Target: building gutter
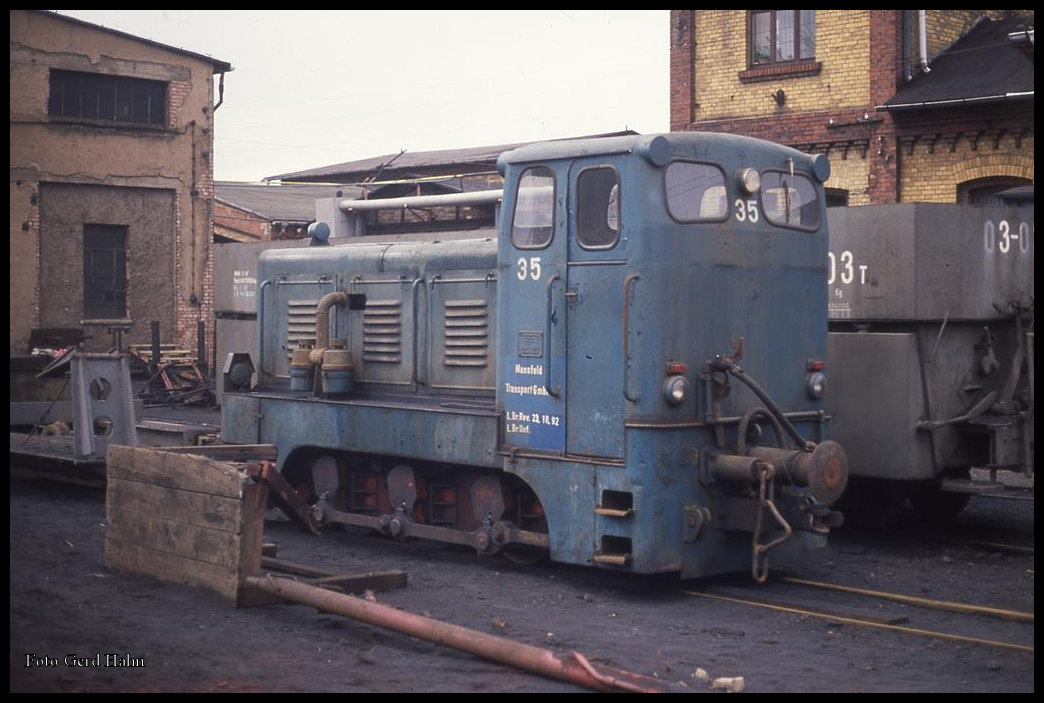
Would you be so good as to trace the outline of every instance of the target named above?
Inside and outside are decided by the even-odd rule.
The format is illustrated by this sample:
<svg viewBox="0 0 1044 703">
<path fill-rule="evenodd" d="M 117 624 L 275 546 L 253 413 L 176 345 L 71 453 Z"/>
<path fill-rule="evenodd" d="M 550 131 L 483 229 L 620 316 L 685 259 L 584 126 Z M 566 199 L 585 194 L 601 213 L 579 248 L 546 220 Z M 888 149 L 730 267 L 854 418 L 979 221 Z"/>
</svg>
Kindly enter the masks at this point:
<svg viewBox="0 0 1044 703">
<path fill-rule="evenodd" d="M 891 105 L 887 104 L 875 106 L 875 110 L 884 112 L 916 108 L 992 103 L 1027 98 L 1032 99 L 1035 91 L 1024 91 L 988 96 L 930 101 L 925 101 L 895 104 Z"/>
</svg>

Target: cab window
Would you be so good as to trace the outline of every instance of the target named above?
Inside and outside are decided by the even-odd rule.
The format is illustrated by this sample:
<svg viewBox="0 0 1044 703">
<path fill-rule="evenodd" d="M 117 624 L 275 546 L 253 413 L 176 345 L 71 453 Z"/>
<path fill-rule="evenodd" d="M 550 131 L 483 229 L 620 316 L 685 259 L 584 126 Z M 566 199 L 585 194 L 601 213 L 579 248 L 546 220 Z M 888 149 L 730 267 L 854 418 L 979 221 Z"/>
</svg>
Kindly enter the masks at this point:
<svg viewBox="0 0 1044 703">
<path fill-rule="evenodd" d="M 615 246 L 619 238 L 620 207 L 619 200 L 619 178 L 616 170 L 610 167 L 599 167 L 582 170 L 577 180 L 577 243 L 585 249 L 608 249 Z"/>
<path fill-rule="evenodd" d="M 512 220 L 511 239 L 514 246 L 520 249 L 538 249 L 546 246 L 552 241 L 554 230 L 554 177 L 550 169 L 543 166 L 527 168 L 520 176 Z"/>
<path fill-rule="evenodd" d="M 815 230 L 819 228 L 821 218 L 820 205 L 815 187 L 810 179 L 800 174 L 792 174 L 781 172 L 766 172 L 761 175 L 761 197 L 765 218 L 774 225 L 798 229 Z"/>
<path fill-rule="evenodd" d="M 680 222 L 720 221 L 728 217 L 727 195 L 724 172 L 715 165 L 682 161 L 676 161 L 667 166 L 664 173 L 665 194 L 668 212 L 672 218 Z"/>
</svg>

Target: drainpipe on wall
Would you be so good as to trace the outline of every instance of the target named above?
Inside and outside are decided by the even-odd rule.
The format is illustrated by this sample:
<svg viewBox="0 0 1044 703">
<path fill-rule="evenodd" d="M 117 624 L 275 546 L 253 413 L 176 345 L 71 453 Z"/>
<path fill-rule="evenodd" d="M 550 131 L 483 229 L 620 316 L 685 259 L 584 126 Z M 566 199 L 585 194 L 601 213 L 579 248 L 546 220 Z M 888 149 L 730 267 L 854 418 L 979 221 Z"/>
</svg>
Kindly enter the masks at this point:
<svg viewBox="0 0 1044 703">
<path fill-rule="evenodd" d="M 217 104 L 215 104 L 214 109 L 210 111 L 212 115 L 217 112 L 217 109 L 221 107 L 221 103 L 224 102 L 224 71 L 222 71 L 218 74 L 217 85 Z"/>
<path fill-rule="evenodd" d="M 931 72 L 928 65 L 927 52 L 926 21 L 926 10 L 918 10 L 919 30 L 919 43 L 921 67 L 925 73 Z"/>
</svg>

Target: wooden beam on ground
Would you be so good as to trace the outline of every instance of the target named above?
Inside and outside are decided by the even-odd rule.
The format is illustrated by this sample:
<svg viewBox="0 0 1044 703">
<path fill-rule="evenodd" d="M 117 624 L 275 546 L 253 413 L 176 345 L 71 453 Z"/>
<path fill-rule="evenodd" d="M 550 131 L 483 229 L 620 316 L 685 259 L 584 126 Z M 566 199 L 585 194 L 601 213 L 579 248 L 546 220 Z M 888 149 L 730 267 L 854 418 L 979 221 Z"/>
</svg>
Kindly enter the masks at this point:
<svg viewBox="0 0 1044 703">
<path fill-rule="evenodd" d="M 404 587 L 408 584 L 407 572 L 397 570 L 342 574 L 280 559 L 262 556 L 261 562 L 262 568 L 307 577 L 303 582 L 315 586 L 349 594 L 362 594 L 368 591 L 380 591 Z M 240 588 L 237 603 L 238 607 L 266 605 L 289 602 L 272 593 L 244 583 Z"/>
<path fill-rule="evenodd" d="M 214 460 L 229 461 L 241 461 L 260 460 L 275 461 L 278 457 L 278 450 L 275 444 L 253 444 L 251 445 L 205 445 L 197 446 L 165 447 L 164 451 L 177 454 L 190 454 L 204 456 Z"/>
<path fill-rule="evenodd" d="M 107 506 L 106 565 L 115 570 L 143 574 L 208 590 L 236 602 L 242 579 L 257 573 L 260 567 L 264 511 L 267 501 L 268 485 L 254 481 L 230 465 L 202 456 L 159 450 L 111 445 L 107 457 Z"/>
</svg>

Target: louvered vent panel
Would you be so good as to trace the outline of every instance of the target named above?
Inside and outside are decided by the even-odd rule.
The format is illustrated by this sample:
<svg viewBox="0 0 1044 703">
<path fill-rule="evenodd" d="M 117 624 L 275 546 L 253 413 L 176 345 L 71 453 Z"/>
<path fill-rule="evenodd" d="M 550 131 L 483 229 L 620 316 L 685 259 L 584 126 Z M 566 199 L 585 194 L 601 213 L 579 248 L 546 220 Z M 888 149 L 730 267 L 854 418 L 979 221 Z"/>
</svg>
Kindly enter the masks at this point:
<svg viewBox="0 0 1044 703">
<path fill-rule="evenodd" d="M 486 300 L 465 300 L 445 301 L 444 353 L 443 364 L 447 366 L 484 367 L 488 365 L 489 332 L 488 327 L 488 308 Z"/>
<path fill-rule="evenodd" d="M 402 359 L 402 323 L 401 302 L 397 300 L 367 300 L 363 318 L 363 358 L 364 362 L 385 363 L 400 363 Z"/>
<path fill-rule="evenodd" d="M 294 349 L 298 348 L 300 339 L 309 339 L 314 341 L 316 337 L 316 308 L 319 300 L 292 300 L 287 300 L 286 354 L 288 361 Z"/>
</svg>

